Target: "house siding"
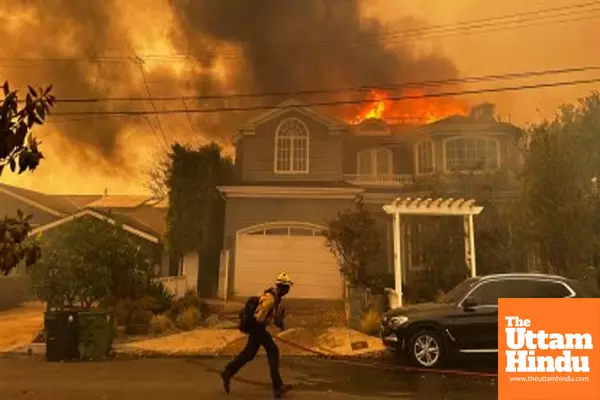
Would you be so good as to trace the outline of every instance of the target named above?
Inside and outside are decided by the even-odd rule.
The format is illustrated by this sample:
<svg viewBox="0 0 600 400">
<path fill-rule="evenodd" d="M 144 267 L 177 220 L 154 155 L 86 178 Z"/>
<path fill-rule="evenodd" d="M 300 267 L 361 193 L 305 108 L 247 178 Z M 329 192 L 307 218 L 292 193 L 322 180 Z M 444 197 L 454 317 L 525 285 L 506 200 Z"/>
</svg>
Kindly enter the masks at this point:
<svg viewBox="0 0 600 400">
<path fill-rule="evenodd" d="M 329 220 L 333 219 L 341 211 L 354 207 L 354 201 L 349 199 L 278 199 L 232 198 L 227 201 L 227 209 L 225 221 L 225 249 L 229 250 L 228 283 L 230 295 L 234 289 L 236 234 L 240 230 L 264 223 L 281 222 L 289 222 L 308 223 L 326 227 Z"/>
<path fill-rule="evenodd" d="M 255 134 L 245 136 L 237 144 L 244 147 L 238 151 L 238 156 L 243 155 L 241 175 L 241 180 L 245 182 L 259 181 L 263 182 L 310 181 L 340 181 L 344 178 L 342 168 L 343 134 L 332 134 L 325 125 L 292 110 L 282 116 L 267 121 L 256 128 Z M 274 173 L 275 149 L 275 132 L 280 122 L 291 117 L 298 118 L 306 124 L 309 130 L 309 172 L 298 174 L 278 174 Z"/>
</svg>

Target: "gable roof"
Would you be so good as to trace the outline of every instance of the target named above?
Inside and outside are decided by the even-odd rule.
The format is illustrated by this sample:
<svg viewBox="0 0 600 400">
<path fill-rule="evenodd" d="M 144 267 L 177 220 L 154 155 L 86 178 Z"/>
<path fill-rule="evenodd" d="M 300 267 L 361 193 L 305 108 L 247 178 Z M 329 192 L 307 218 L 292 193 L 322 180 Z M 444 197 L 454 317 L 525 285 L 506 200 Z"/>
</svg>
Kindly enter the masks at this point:
<svg viewBox="0 0 600 400">
<path fill-rule="evenodd" d="M 343 130 L 347 128 L 347 124 L 339 119 L 316 112 L 313 108 L 302 103 L 294 99 L 290 99 L 283 102 L 264 113 L 258 115 L 246 121 L 239 129 L 240 132 L 253 132 L 256 126 L 283 115 L 292 110 L 323 124 L 331 130 Z"/>
<path fill-rule="evenodd" d="M 119 213 L 106 212 L 105 210 L 97 210 L 88 208 L 74 214 L 66 216 L 62 218 L 42 226 L 36 228 L 31 231 L 29 235 L 32 236 L 51 230 L 72 221 L 85 216 L 90 216 L 100 220 L 102 220 L 114 225 L 116 224 L 120 224 L 124 230 L 153 243 L 161 243 L 161 236 L 146 227 L 142 227 L 140 223 Z"/>
<path fill-rule="evenodd" d="M 52 195 L 0 183 L 0 192 L 39 210 L 58 217 L 78 211 L 84 208 L 88 204 L 102 196 L 98 195 Z"/>
</svg>

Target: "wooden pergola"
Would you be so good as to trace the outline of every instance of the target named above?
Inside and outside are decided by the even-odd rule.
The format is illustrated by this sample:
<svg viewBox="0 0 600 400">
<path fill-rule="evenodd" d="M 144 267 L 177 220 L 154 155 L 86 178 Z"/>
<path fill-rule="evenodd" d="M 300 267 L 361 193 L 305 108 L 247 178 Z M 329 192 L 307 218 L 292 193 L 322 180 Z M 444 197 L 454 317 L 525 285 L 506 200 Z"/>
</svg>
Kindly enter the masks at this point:
<svg viewBox="0 0 600 400">
<path fill-rule="evenodd" d="M 402 251 L 401 220 L 402 216 L 455 216 L 462 217 L 465 235 L 465 261 L 469 269 L 471 276 L 476 276 L 476 270 L 474 228 L 474 216 L 480 214 L 483 210 L 483 206 L 477 206 L 475 200 L 460 198 L 456 199 L 452 198 L 403 198 L 399 197 L 389 204 L 382 207 L 386 213 L 393 216 L 394 261 L 395 293 L 397 297 L 395 306 L 398 307 L 402 306 L 402 285 L 403 281 L 402 272 Z"/>
</svg>

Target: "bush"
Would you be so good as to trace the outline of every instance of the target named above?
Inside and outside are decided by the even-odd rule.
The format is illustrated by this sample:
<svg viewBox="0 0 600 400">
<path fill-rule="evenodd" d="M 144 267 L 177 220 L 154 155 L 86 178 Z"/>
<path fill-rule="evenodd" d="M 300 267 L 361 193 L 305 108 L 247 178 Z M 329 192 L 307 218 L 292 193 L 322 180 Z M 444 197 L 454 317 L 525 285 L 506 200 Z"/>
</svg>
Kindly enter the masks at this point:
<svg viewBox="0 0 600 400">
<path fill-rule="evenodd" d="M 144 335 L 149 333 L 150 327 L 150 322 L 154 314 L 150 311 L 138 308 L 133 310 L 130 315 L 126 327 L 126 333 L 136 335 Z"/>
<path fill-rule="evenodd" d="M 191 330 L 199 326 L 202 320 L 202 316 L 198 308 L 192 307 L 187 307 L 182 313 L 177 316 L 176 321 L 176 326 L 183 330 Z"/>
<path fill-rule="evenodd" d="M 150 322 L 150 332 L 156 334 L 162 334 L 166 333 L 175 329 L 175 327 L 172 321 L 167 314 L 160 314 L 153 316 Z"/>
<path fill-rule="evenodd" d="M 174 301 L 171 308 L 170 313 L 172 318 L 176 319 L 180 315 L 186 310 L 190 308 L 193 308 L 199 311 L 201 318 L 205 318 L 209 316 L 211 312 L 210 307 L 206 302 L 199 298 L 195 291 L 188 291 L 183 297 Z"/>
<path fill-rule="evenodd" d="M 147 294 L 155 300 L 155 306 L 152 310 L 154 314 L 161 314 L 171 309 L 173 305 L 174 299 L 174 294 L 170 292 L 166 286 L 161 282 L 157 280 L 152 280 L 147 290 Z"/>
<path fill-rule="evenodd" d="M 381 314 L 373 310 L 370 310 L 365 314 L 361 320 L 361 331 L 369 335 L 376 335 L 379 333 L 381 322 Z"/>
</svg>

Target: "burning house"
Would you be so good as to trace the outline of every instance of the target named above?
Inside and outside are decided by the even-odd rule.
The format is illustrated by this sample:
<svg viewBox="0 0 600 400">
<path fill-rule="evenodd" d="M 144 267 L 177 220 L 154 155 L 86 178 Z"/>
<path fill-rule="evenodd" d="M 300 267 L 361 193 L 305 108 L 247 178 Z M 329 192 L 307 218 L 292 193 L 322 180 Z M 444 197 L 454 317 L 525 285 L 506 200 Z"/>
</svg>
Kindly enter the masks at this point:
<svg viewBox="0 0 600 400">
<path fill-rule="evenodd" d="M 385 239 L 378 270 L 374 274 L 391 273 L 394 254 L 391 221 L 381 208 L 399 196 L 408 197 L 446 196 L 451 197 L 478 197 L 510 188 L 514 172 L 518 165 L 518 127 L 497 120 L 492 103 L 471 107 L 455 99 L 427 99 L 422 96 L 415 102 L 392 102 L 381 92 L 372 92 L 373 102 L 364 105 L 355 116 L 343 121 L 289 99 L 281 107 L 251 119 L 239 127 L 235 143 L 237 176 L 236 185 L 219 188 L 227 201 L 224 258 L 220 276 L 220 295 L 249 296 L 267 286 L 277 271 L 286 270 L 300 282 L 294 293 L 296 297 L 337 299 L 343 296 L 343 283 L 336 261 L 326 247 L 321 232 L 338 211 L 353 207 L 353 202 L 361 195 L 380 221 L 380 227 Z M 402 244 L 404 274 L 422 269 L 414 247 L 419 225 L 407 224 L 404 228 Z M 492 183 L 493 189 L 473 194 L 473 179 Z"/>
</svg>

